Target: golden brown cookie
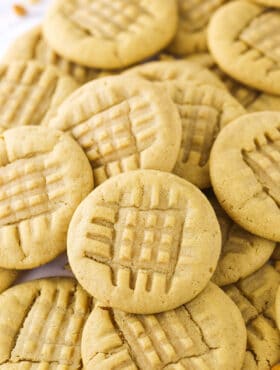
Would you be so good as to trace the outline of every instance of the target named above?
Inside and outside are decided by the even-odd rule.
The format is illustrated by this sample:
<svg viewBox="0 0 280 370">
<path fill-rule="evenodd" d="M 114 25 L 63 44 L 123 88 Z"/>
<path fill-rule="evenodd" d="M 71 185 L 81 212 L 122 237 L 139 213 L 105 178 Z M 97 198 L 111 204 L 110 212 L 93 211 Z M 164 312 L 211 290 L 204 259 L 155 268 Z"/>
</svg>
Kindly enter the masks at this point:
<svg viewBox="0 0 280 370">
<path fill-rule="evenodd" d="M 98 304 L 90 315 L 83 332 L 82 343 L 82 358 L 87 370 L 107 370 L 111 369 L 152 370 L 162 369 L 171 370 L 183 369 L 204 370 L 235 370 L 240 369 L 244 358 L 246 343 L 246 330 L 240 312 L 230 299 L 217 287 L 210 282 L 205 290 L 189 303 L 170 311 L 153 315 L 136 315 L 124 313 Z"/>
<path fill-rule="evenodd" d="M 209 69 L 217 75 L 221 79 L 235 99 L 249 112 L 266 111 L 264 110 L 276 111 L 280 111 L 280 96 L 268 94 L 257 90 L 247 86 L 242 83 L 235 80 L 222 71 L 216 63 L 211 55 L 206 53 L 202 53 L 200 54 L 195 54 L 190 56 L 187 60 L 201 64 L 204 67 Z"/>
<path fill-rule="evenodd" d="M 95 68 L 113 69 L 128 66 L 152 56 L 165 47 L 175 34 L 177 25 L 177 0 L 155 0 L 151 1 L 141 0 L 100 0 L 68 0 L 58 0 L 52 4 L 46 15 L 44 25 L 44 35 L 47 41 L 56 52 L 68 59 L 79 64 Z"/>
<path fill-rule="evenodd" d="M 18 272 L 15 270 L 9 270 L 0 268 L 0 293 L 2 292 L 10 286 L 12 285 L 12 284 L 16 279 L 18 275 Z"/>
<path fill-rule="evenodd" d="M 273 365 L 277 364 L 280 360 L 280 331 L 276 328 L 275 317 L 275 304 L 276 294 L 280 281 L 280 274 L 271 266 L 267 264 L 255 273 L 233 285 L 226 287 L 225 291 L 236 304 L 239 308 L 245 321 L 247 330 L 247 349 L 244 363 L 242 369 L 245 370 L 270 370 Z"/>
<path fill-rule="evenodd" d="M 280 3 L 279 0 L 249 0 L 251 1 L 255 3 L 256 3 L 269 7 L 278 7 L 278 8 L 280 7 Z"/>
<path fill-rule="evenodd" d="M 44 370 L 73 370 L 82 368 L 81 351 L 80 345 L 83 327 L 92 308 L 92 299 L 73 279 L 61 278 L 37 280 L 15 286 L 0 295 L 0 370 L 7 370 Z"/>
<path fill-rule="evenodd" d="M 21 35 L 11 44 L 2 61 L 6 63 L 21 60 L 27 61 L 34 60 L 44 65 L 54 65 L 64 73 L 71 76 L 79 83 L 84 83 L 99 77 L 102 76 L 102 71 L 96 69 L 84 67 L 84 66 L 71 62 L 57 54 L 47 43 L 42 34 L 41 26 L 37 26 Z"/>
<path fill-rule="evenodd" d="M 137 76 L 149 81 L 154 82 L 172 82 L 177 80 L 181 80 L 185 82 L 197 82 L 206 84 L 210 84 L 220 88 L 226 89 L 225 85 L 221 81 L 216 75 L 207 69 L 203 67 L 197 63 L 190 62 L 185 60 L 170 60 L 168 61 L 158 61 L 146 63 L 127 70 L 124 72 L 126 75 L 130 75 Z"/>
<path fill-rule="evenodd" d="M 191 182 L 200 188 L 205 188 L 210 187 L 209 164 L 209 157 L 212 146 L 220 130 L 222 129 L 233 120 L 246 113 L 242 106 L 229 94 L 224 90 L 211 85 L 197 84 L 192 83 L 181 80 L 176 80 L 168 83 L 164 82 L 162 86 L 167 89 L 173 101 L 177 107 L 182 123 L 182 139 L 179 154 L 173 172 L 177 175 Z"/>
<path fill-rule="evenodd" d="M 75 92 L 60 108 L 56 117 L 49 123 L 49 127 L 55 128 L 63 131 L 70 132 L 83 149 L 92 165 L 95 181 L 97 185 L 109 178 L 120 173 L 138 169 L 156 169 L 164 171 L 171 171 L 175 164 L 179 151 L 182 130 L 179 115 L 174 104 L 164 89 L 141 79 L 133 77 L 118 76 L 100 79 L 87 84 Z"/>
<path fill-rule="evenodd" d="M 58 107 L 68 95 L 72 93 L 78 86 L 76 82 L 68 76 L 62 74 L 53 66 L 45 66 L 33 61 L 31 62 L 13 62 L 6 64 L 0 64 L 0 132 L 12 127 L 16 126 L 45 124 L 56 112 Z"/>
<path fill-rule="evenodd" d="M 178 0 L 179 10 L 179 23 L 177 32 L 168 49 L 171 52 L 178 55 L 184 55 L 207 50 L 206 32 L 209 20 L 214 13 L 220 6 L 229 0 Z"/>
<path fill-rule="evenodd" d="M 280 329 L 280 282 L 279 285 L 278 290 L 276 296 L 276 302 L 275 300 L 276 305 L 275 310 L 276 308 L 276 321 L 277 323 L 279 331 Z"/>
<path fill-rule="evenodd" d="M 215 142 L 211 153 L 210 168 L 211 181 L 219 202 L 235 222 L 253 234 L 275 241 L 280 241 L 280 193 L 279 189 L 280 173 L 280 113 L 272 112 L 260 112 L 242 116 L 223 129 Z"/>
<path fill-rule="evenodd" d="M 280 260 L 280 245 L 278 242 L 276 246 L 276 247 L 272 255 L 272 258 L 276 260 Z"/>
<path fill-rule="evenodd" d="M 75 275 L 84 288 L 104 304 L 127 312 L 138 313 L 155 313 L 174 308 L 194 298 L 207 284 L 215 270 L 220 251 L 221 236 L 218 223 L 213 210 L 206 198 L 196 187 L 174 175 L 152 170 L 141 170 L 119 175 L 108 180 L 94 190 L 78 207 L 72 219 L 68 234 L 68 255 L 71 267 Z"/>
<path fill-rule="evenodd" d="M 220 226 L 222 234 L 222 252 L 215 272 L 211 280 L 218 285 L 222 286 L 234 283 L 248 276 L 256 271 L 266 263 L 270 257 L 275 247 L 275 242 L 270 241 L 256 236 L 248 232 L 240 227 L 230 219 L 219 204 L 213 193 L 211 193 L 207 196 L 213 207 L 217 216 Z"/>
<path fill-rule="evenodd" d="M 265 92 L 278 95 L 280 94 L 280 59 L 279 44 L 280 10 L 276 8 L 266 8 L 248 1 L 242 1 L 238 0 L 229 3 L 220 8 L 214 15 L 211 20 L 208 30 L 208 44 L 212 54 L 220 67 L 223 70 L 232 77 L 245 84 Z"/>
<path fill-rule="evenodd" d="M 74 211 L 83 198 L 92 190 L 93 185 L 91 169 L 86 157 L 75 141 L 67 135 L 57 131 L 41 127 L 30 126 L 6 130 L 0 140 L 0 264 L 2 268 L 29 269 L 43 264 L 54 258 L 66 248 L 66 235 L 69 223 Z"/>
</svg>

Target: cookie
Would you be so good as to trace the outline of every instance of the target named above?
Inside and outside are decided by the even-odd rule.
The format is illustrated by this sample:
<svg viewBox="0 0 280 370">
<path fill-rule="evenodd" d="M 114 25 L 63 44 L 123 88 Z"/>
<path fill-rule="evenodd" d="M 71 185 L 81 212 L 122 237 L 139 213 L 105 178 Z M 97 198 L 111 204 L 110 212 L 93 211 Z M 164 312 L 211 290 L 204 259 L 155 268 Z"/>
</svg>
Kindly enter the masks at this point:
<svg viewBox="0 0 280 370">
<path fill-rule="evenodd" d="M 249 87 L 235 80 L 223 72 L 216 63 L 211 55 L 206 53 L 205 53 L 191 55 L 188 59 L 192 62 L 195 62 L 200 64 L 204 67 L 209 69 L 216 74 L 223 82 L 226 86 L 233 97 L 249 112 L 266 111 L 264 110 L 276 111 L 280 111 L 280 96 L 268 94 Z"/>
<path fill-rule="evenodd" d="M 217 268 L 211 280 L 218 285 L 222 286 L 234 283 L 252 274 L 264 265 L 270 257 L 275 247 L 275 242 L 270 241 L 256 236 L 248 232 L 240 227 L 230 219 L 219 204 L 212 191 L 208 196 L 208 198 L 212 205 L 218 218 L 222 234 L 222 249 Z"/>
<path fill-rule="evenodd" d="M 220 130 L 232 121 L 247 112 L 244 109 L 232 96 L 222 89 L 209 85 L 199 85 L 181 80 L 175 80 L 175 81 L 164 84 L 172 99 L 176 105 L 182 122 L 182 137 L 179 155 L 173 171 L 175 174 L 191 182 L 200 188 L 205 188 L 210 187 L 209 164 L 209 157 L 212 146 Z"/>
<path fill-rule="evenodd" d="M 64 73 L 73 77 L 78 83 L 82 84 L 94 79 L 102 75 L 102 71 L 95 69 L 85 67 L 75 63 L 71 62 L 57 54 L 47 43 L 42 34 L 41 26 L 36 26 L 18 37 L 10 46 L 3 59 L 2 59 L 5 63 L 9 63 L 15 60 L 22 60 L 26 61 L 35 60 L 44 65 L 54 65 Z"/>
<path fill-rule="evenodd" d="M 10 286 L 12 285 L 12 284 L 16 279 L 18 275 L 18 272 L 15 270 L 9 270 L 0 268 L 0 293 L 2 292 Z"/>
<path fill-rule="evenodd" d="M 276 294 L 280 281 L 280 274 L 275 271 L 273 267 L 269 265 L 265 266 L 252 275 L 244 279 L 233 285 L 226 287 L 225 291 L 229 296 L 238 306 L 246 323 L 247 333 L 247 347 L 245 359 L 242 370 L 270 370 L 273 365 L 277 364 L 280 360 L 280 333 L 276 327 L 275 320 L 275 304 Z"/>
<path fill-rule="evenodd" d="M 180 118 L 175 106 L 168 95 L 163 89 L 141 79 L 132 77 L 118 76 L 100 79 L 87 84 L 75 92 L 60 108 L 56 117 L 50 121 L 49 126 L 60 130 L 70 132 L 83 149 L 92 165 L 96 185 L 109 178 L 120 173 L 138 169 L 156 169 L 164 171 L 172 171 L 178 155 L 182 131 Z"/>
<path fill-rule="evenodd" d="M 43 29 L 46 40 L 57 53 L 74 62 L 88 67 L 110 69 L 122 68 L 128 66 L 152 56 L 166 46 L 175 34 L 177 26 L 177 0 L 155 0 L 151 1 L 141 0 L 134 0 L 130 1 L 124 0 L 89 0 L 83 1 L 73 0 L 66 2 L 62 0 L 57 0 L 50 8 L 46 15 Z"/>
<path fill-rule="evenodd" d="M 205 68 L 196 63 L 190 62 L 183 60 L 170 60 L 168 61 L 158 61 L 147 63 L 131 68 L 124 72 L 125 75 L 131 75 L 140 77 L 151 82 L 172 82 L 178 80 L 182 80 L 185 82 L 197 82 L 206 84 L 210 84 L 220 88 L 226 89 L 225 85 L 221 81 L 216 75 Z"/>
<path fill-rule="evenodd" d="M 93 184 L 91 169 L 86 157 L 74 140 L 67 135 L 57 131 L 41 127 L 29 126 L 7 130 L 0 138 L 0 245 L 0 266 L 9 269 L 29 269 L 45 263 L 53 259 L 66 248 L 66 235 L 69 223 L 74 211 L 83 198 L 92 190 Z"/>
<path fill-rule="evenodd" d="M 255 3 L 256 3 L 269 7 L 278 7 L 278 8 L 280 7 L 280 3 L 279 0 L 249 0 L 251 1 Z"/>
<path fill-rule="evenodd" d="M 280 194 L 279 190 L 280 168 L 280 113 L 272 112 L 260 112 L 242 116 L 223 129 L 218 136 L 213 146 L 210 159 L 210 172 L 212 185 L 220 204 L 236 223 L 253 234 L 275 241 L 280 241 Z"/>
<path fill-rule="evenodd" d="M 192 301 L 174 310 L 154 315 L 139 315 L 129 314 L 103 306 L 98 304 L 90 315 L 83 332 L 82 341 L 82 357 L 87 370 L 131 369 L 148 370 L 164 369 L 169 370 L 181 369 L 206 370 L 235 370 L 240 369 L 244 358 L 246 343 L 246 330 L 240 312 L 230 299 L 217 287 L 210 282 L 204 291 Z"/>
<path fill-rule="evenodd" d="M 278 242 L 276 246 L 276 247 L 272 255 L 272 258 L 276 260 L 280 260 L 280 245 Z"/>
<path fill-rule="evenodd" d="M 221 236 L 218 223 L 213 210 L 206 198 L 196 187 L 174 175 L 152 170 L 138 170 L 114 177 L 97 187 L 78 207 L 71 221 L 68 233 L 68 255 L 71 267 L 75 275 L 84 288 L 104 304 L 130 313 L 154 313 L 174 308 L 194 298 L 207 284 L 215 270 L 220 251 Z"/>
<path fill-rule="evenodd" d="M 37 280 L 15 286 L 0 295 L 0 370 L 36 369 L 69 370 L 82 368 L 81 351 L 81 341 L 82 331 L 86 320 L 92 309 L 92 299 L 73 279 L 61 278 L 51 278 L 47 279 Z"/>
<path fill-rule="evenodd" d="M 280 95 L 280 60 L 278 31 L 280 26 L 280 10 L 275 8 L 269 8 L 263 7 L 248 1 L 234 1 L 223 6 L 213 15 L 208 28 L 208 45 L 210 50 L 221 69 L 232 77 L 245 84 L 262 91 L 272 94 Z"/>
<path fill-rule="evenodd" d="M 6 64 L 0 64 L 0 132 L 15 126 L 32 125 L 37 125 L 44 124 L 55 114 L 58 107 L 68 95 L 72 93 L 78 86 L 76 82 L 71 77 L 61 74 L 55 67 L 51 66 L 45 67 L 38 63 L 34 62 L 13 62 Z"/>
<path fill-rule="evenodd" d="M 179 12 L 179 24 L 177 32 L 174 38 L 168 48 L 169 51 L 177 55 L 185 55 L 197 52 L 207 51 L 207 47 L 206 32 L 209 20 L 216 10 L 223 4 L 229 0 L 178 0 Z"/>
</svg>

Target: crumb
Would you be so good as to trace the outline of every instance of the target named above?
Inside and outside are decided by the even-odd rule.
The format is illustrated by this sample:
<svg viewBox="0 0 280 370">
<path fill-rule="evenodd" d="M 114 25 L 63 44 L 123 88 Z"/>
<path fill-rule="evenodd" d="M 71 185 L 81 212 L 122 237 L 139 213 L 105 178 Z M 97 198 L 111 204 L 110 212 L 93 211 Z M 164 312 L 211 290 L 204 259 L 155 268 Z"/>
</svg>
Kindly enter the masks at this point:
<svg viewBox="0 0 280 370">
<path fill-rule="evenodd" d="M 26 8 L 21 5 L 17 4 L 14 4 L 13 6 L 13 10 L 16 15 L 20 16 L 24 16 L 28 13 L 27 12 Z"/>
</svg>

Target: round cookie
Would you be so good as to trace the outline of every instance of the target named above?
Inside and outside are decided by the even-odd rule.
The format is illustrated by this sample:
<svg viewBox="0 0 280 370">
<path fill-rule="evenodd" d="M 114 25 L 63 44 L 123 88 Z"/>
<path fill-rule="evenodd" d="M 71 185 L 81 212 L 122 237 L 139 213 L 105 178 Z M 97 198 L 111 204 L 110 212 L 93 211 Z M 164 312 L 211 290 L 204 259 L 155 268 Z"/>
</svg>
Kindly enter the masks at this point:
<svg viewBox="0 0 280 370">
<path fill-rule="evenodd" d="M 276 296 L 276 320 L 279 331 L 280 329 L 280 285 L 279 285 Z"/>
<path fill-rule="evenodd" d="M 220 88 L 226 89 L 226 87 L 216 75 L 200 65 L 196 63 L 191 62 L 184 60 L 171 60 L 167 61 L 157 61 L 143 64 L 127 70 L 123 73 L 126 75 L 131 75 L 140 77 L 151 82 L 172 82 L 177 80 L 181 80 L 185 82 L 193 82 L 206 84 L 210 84 Z"/>
<path fill-rule="evenodd" d="M 179 152 L 182 130 L 179 115 L 174 104 L 164 89 L 141 79 L 133 77 L 116 76 L 101 79 L 87 84 L 75 92 L 60 108 L 56 117 L 49 123 L 49 127 L 69 132 L 80 145 L 86 154 L 93 168 L 94 178 L 97 185 L 109 178 L 120 173 L 138 169 L 156 169 L 164 171 L 172 171 Z"/>
<path fill-rule="evenodd" d="M 247 1 L 233 1 L 220 8 L 213 16 L 210 22 L 208 30 L 208 42 L 211 53 L 218 64 L 227 74 L 241 82 L 252 87 L 271 94 L 280 95 L 280 63 L 279 42 L 278 38 L 280 23 L 280 10 L 275 8 L 266 8 Z"/>
<path fill-rule="evenodd" d="M 0 293 L 7 289 L 8 287 L 12 285 L 12 284 L 16 279 L 18 275 L 18 272 L 14 270 L 12 270 L 4 269 L 0 268 Z"/>
<path fill-rule="evenodd" d="M 219 202 L 235 222 L 245 229 L 254 234 L 275 241 L 280 241 L 280 194 L 279 189 L 280 169 L 280 113 L 272 112 L 260 112 L 242 116 L 223 129 L 218 136 L 213 146 L 210 159 L 210 172 L 212 185 Z"/>
<path fill-rule="evenodd" d="M 207 284 L 215 270 L 220 252 L 221 237 L 218 223 L 213 210 L 206 198 L 196 187 L 174 175 L 152 170 L 139 170 L 113 177 L 95 189 L 78 207 L 71 221 L 68 233 L 68 255 L 71 267 L 75 275 L 84 288 L 104 304 L 111 307 L 134 313 L 155 313 L 174 308 L 194 298 Z"/>
<path fill-rule="evenodd" d="M 0 138 L 0 247 L 0 266 L 9 269 L 29 269 L 43 264 L 51 260 L 61 253 L 66 247 L 66 235 L 69 223 L 74 211 L 83 198 L 92 190 L 93 184 L 91 169 L 86 157 L 74 140 L 67 135 L 60 132 L 46 128 L 33 126 L 27 126 L 7 130 Z"/>
<path fill-rule="evenodd" d="M 177 2 L 173 0 L 155 0 L 151 1 L 143 0 L 132 1 L 122 0 L 109 1 L 91 0 L 82 1 L 78 0 L 57 0 L 50 8 L 46 15 L 43 29 L 46 40 L 59 54 L 72 61 L 89 67 L 111 69 L 122 68 L 143 60 L 155 54 L 166 46 L 175 34 L 177 26 Z"/>
<path fill-rule="evenodd" d="M 224 3 L 229 0 L 178 0 L 179 12 L 179 23 L 177 32 L 174 38 L 168 48 L 169 51 L 177 55 L 184 55 L 207 50 L 206 32 L 209 20 L 216 10 Z"/>
<path fill-rule="evenodd" d="M 44 124 L 55 114 L 58 107 L 68 95 L 72 93 L 78 86 L 76 82 L 69 76 L 60 73 L 59 70 L 52 66 L 43 66 L 35 61 L 23 62 L 13 62 L 0 64 L 0 132 L 15 126 L 32 125 L 37 125 Z"/>
<path fill-rule="evenodd" d="M 222 252 L 215 272 L 212 278 L 213 282 L 220 286 L 228 285 L 246 277 L 253 273 L 263 266 L 269 259 L 275 247 L 275 242 L 270 241 L 256 236 L 248 232 L 240 227 L 230 219 L 219 204 L 214 195 L 210 192 L 208 199 L 211 203 L 217 216 L 220 226 L 222 234 Z"/>
<path fill-rule="evenodd" d="M 87 318 L 92 309 L 92 299 L 73 279 L 61 278 L 51 278 L 47 279 L 37 280 L 15 286 L 6 291 L 0 295 L 0 370 L 38 369 L 67 370 L 78 369 L 82 368 L 81 351 L 81 343 L 82 331 Z"/>
<path fill-rule="evenodd" d="M 228 286 L 224 290 L 240 309 L 247 328 L 247 347 L 245 359 L 242 370 L 271 370 L 271 367 L 280 361 L 280 333 L 276 326 L 275 319 L 275 304 L 276 294 L 280 281 L 280 274 L 271 266 L 267 264 L 255 273 L 233 285 Z"/>
<path fill-rule="evenodd" d="M 2 59 L 3 62 L 8 63 L 18 60 L 22 60 L 26 61 L 35 60 L 44 65 L 54 65 L 64 73 L 71 76 L 79 83 L 85 83 L 102 75 L 102 71 L 82 66 L 69 61 L 59 55 L 48 45 L 43 36 L 42 31 L 40 26 L 36 26 L 18 37 L 11 45 Z"/>
<path fill-rule="evenodd" d="M 97 305 L 90 315 L 83 332 L 82 341 L 82 358 L 87 370 L 107 370 L 115 368 L 124 369 L 152 370 L 159 369 L 173 370 L 178 369 L 237 370 L 241 368 L 244 357 L 246 344 L 246 330 L 240 313 L 235 304 L 214 284 L 209 283 L 204 291 L 197 296 L 194 300 L 171 311 L 152 315 L 139 315 L 129 314 L 100 305 Z"/>
<path fill-rule="evenodd" d="M 211 55 L 206 53 L 202 53 L 200 54 L 195 54 L 190 56 L 187 60 L 201 64 L 204 67 L 210 69 L 214 73 L 221 79 L 228 89 L 231 94 L 248 112 L 267 111 L 280 111 L 280 96 L 268 94 L 254 89 L 243 84 L 235 80 L 222 71 L 216 63 Z"/>
<path fill-rule="evenodd" d="M 219 131 L 232 121 L 247 112 L 242 107 L 230 94 L 223 90 L 210 85 L 199 85 L 181 80 L 176 80 L 168 83 L 164 82 L 163 87 L 166 87 L 173 101 L 176 105 L 182 122 L 182 137 L 180 151 L 173 172 L 177 175 L 191 182 L 200 188 L 210 187 L 209 164 L 210 151 Z"/>
</svg>

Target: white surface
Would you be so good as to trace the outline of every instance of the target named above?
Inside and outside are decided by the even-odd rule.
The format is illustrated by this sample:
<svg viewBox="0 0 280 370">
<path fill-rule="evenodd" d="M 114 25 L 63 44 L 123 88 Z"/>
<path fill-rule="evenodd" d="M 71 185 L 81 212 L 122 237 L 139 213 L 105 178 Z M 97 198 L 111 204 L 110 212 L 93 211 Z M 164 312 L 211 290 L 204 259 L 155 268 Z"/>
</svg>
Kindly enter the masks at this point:
<svg viewBox="0 0 280 370">
<path fill-rule="evenodd" d="M 11 41 L 15 38 L 20 34 L 31 27 L 40 23 L 43 17 L 46 7 L 50 4 L 50 0 L 40 0 L 35 4 L 33 6 L 29 0 L 0 0 L 0 58 L 7 48 Z M 23 5 L 27 10 L 26 16 L 17 16 L 13 10 L 13 4 Z"/>
<path fill-rule="evenodd" d="M 37 4 L 31 5 L 29 0 L 0 0 L 0 58 L 7 48 L 11 41 L 23 32 L 35 25 L 40 23 L 43 17 L 44 12 L 47 6 L 51 2 L 48 0 L 40 0 Z M 52 262 L 39 268 L 22 272 L 16 283 L 31 280 L 38 278 L 53 276 L 72 276 L 69 270 L 64 268 L 67 261 L 66 253 Z M 12 8 L 14 4 L 23 5 L 27 10 L 27 15 L 22 17 L 16 15 Z"/>
</svg>

